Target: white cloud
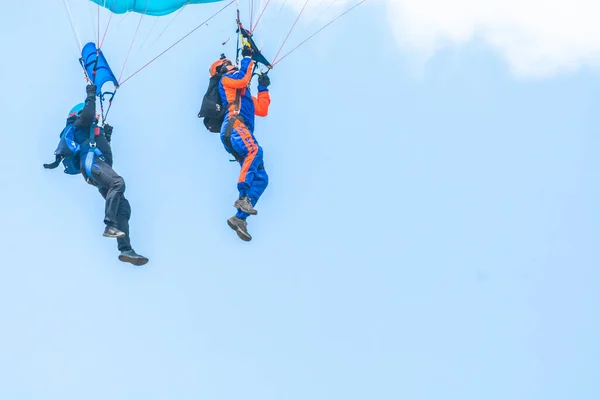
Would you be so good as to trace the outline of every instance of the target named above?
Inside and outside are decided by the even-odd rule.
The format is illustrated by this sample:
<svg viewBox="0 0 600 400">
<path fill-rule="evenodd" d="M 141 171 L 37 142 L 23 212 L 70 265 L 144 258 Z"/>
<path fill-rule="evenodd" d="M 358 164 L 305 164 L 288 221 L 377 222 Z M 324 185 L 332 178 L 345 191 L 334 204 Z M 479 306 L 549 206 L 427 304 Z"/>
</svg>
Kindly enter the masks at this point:
<svg viewBox="0 0 600 400">
<path fill-rule="evenodd" d="M 508 62 L 515 74 L 524 77 L 546 77 L 565 70 L 573 70 L 582 66 L 600 66 L 600 0 L 384 0 L 387 4 L 389 19 L 400 46 L 426 58 L 448 44 L 464 44 L 476 37 L 482 39 L 498 50 Z"/>
</svg>

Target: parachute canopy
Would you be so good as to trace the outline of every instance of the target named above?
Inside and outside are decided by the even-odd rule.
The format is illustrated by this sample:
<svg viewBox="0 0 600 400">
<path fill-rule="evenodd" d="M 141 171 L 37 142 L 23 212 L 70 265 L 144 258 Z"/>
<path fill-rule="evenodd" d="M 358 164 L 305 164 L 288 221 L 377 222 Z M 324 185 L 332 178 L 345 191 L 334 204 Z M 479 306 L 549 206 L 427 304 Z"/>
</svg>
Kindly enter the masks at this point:
<svg viewBox="0 0 600 400">
<path fill-rule="evenodd" d="M 97 4 L 108 9 L 114 13 L 121 14 L 129 12 L 133 12 L 156 16 L 161 16 L 169 14 L 188 4 L 198 4 L 216 2 L 224 0 L 90 0 Z"/>
</svg>

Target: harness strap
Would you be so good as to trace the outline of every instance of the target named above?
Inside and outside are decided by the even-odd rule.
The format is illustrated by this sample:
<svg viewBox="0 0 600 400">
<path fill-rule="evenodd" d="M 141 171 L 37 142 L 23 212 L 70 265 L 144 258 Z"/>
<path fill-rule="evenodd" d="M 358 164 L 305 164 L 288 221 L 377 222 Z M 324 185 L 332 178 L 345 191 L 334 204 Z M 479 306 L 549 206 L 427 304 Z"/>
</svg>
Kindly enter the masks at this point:
<svg viewBox="0 0 600 400">
<path fill-rule="evenodd" d="M 232 145 L 231 138 L 231 134 L 233 130 L 235 122 L 238 121 L 243 124 L 245 124 L 245 120 L 243 116 L 237 114 L 232 117 L 229 120 L 224 133 L 224 139 L 225 143 L 231 152 L 237 162 L 243 162 L 244 158 L 240 154 L 236 152 Z"/>
<path fill-rule="evenodd" d="M 94 160 L 96 156 L 100 158 L 103 158 L 103 153 L 98 149 L 96 145 L 95 138 L 96 129 L 100 130 L 95 123 L 90 126 L 90 139 L 89 148 L 84 164 L 88 182 L 93 184 L 92 168 L 94 164 Z"/>
<path fill-rule="evenodd" d="M 241 89 L 236 89 L 236 96 L 233 102 L 229 103 L 226 103 L 221 110 L 223 114 L 227 112 L 227 111 L 231 106 L 235 106 L 234 111 L 236 115 L 239 113 L 240 107 Z M 220 104 L 217 105 L 221 106 Z"/>
<path fill-rule="evenodd" d="M 243 116 L 239 114 L 240 109 L 241 89 L 236 89 L 236 96 L 234 102 L 226 104 L 226 108 L 233 106 L 235 106 L 234 111 L 235 115 L 229 119 L 224 134 L 224 139 L 226 144 L 231 151 L 231 153 L 234 157 L 236 162 L 243 162 L 244 158 L 238 153 L 234 149 L 231 142 L 231 134 L 233 130 L 235 122 L 239 120 L 242 124 L 246 124 L 245 120 Z"/>
<path fill-rule="evenodd" d="M 94 164 L 95 157 L 103 158 L 103 153 L 96 147 L 90 147 L 90 149 L 87 154 L 86 157 L 84 164 L 88 182 L 93 182 L 92 168 Z"/>
<path fill-rule="evenodd" d="M 237 89 L 236 92 L 236 97 L 234 101 L 236 115 L 240 110 L 241 96 L 241 89 Z"/>
</svg>

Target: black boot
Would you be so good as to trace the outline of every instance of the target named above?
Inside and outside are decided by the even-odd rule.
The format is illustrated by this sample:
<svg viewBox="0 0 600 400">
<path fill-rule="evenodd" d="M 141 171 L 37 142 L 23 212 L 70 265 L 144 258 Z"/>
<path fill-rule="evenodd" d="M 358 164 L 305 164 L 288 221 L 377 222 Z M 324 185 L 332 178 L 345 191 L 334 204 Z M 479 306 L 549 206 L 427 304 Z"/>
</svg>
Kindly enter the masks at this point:
<svg viewBox="0 0 600 400">
<path fill-rule="evenodd" d="M 145 265 L 149 260 L 145 257 L 138 254 L 132 249 L 127 251 L 122 251 L 118 258 L 119 258 L 120 261 L 124 262 L 128 262 L 134 265 L 139 266 Z"/>
<path fill-rule="evenodd" d="M 234 204 L 234 207 L 239 209 L 245 213 L 252 215 L 257 215 L 257 210 L 254 209 L 249 197 L 245 196 L 246 197 L 242 197 L 238 198 Z"/>
<path fill-rule="evenodd" d="M 251 241 L 252 237 L 247 230 L 247 222 L 244 220 L 236 216 L 233 216 L 227 220 L 228 225 L 236 232 L 240 239 L 247 241 Z"/>
</svg>

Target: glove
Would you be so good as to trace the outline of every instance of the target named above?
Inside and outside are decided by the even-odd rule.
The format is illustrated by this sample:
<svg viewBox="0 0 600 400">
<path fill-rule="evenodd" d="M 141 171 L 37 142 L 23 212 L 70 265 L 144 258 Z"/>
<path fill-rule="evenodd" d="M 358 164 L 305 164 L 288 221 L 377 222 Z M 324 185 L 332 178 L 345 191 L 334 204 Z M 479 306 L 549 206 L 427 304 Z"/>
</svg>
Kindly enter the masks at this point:
<svg viewBox="0 0 600 400">
<path fill-rule="evenodd" d="M 244 46 L 243 50 L 242 51 L 242 56 L 245 57 L 252 57 L 253 53 L 253 52 L 252 48 L 248 46 Z"/>
<path fill-rule="evenodd" d="M 270 80 L 269 76 L 265 73 L 258 76 L 258 84 L 261 86 L 268 87 L 270 84 Z"/>
<path fill-rule="evenodd" d="M 113 127 L 111 125 L 107 124 L 105 124 L 104 127 L 104 133 L 106 138 L 109 143 L 111 142 L 111 136 L 113 131 Z"/>
<path fill-rule="evenodd" d="M 93 84 L 90 84 L 86 86 L 86 91 L 88 96 L 95 96 L 96 94 L 97 86 Z"/>
</svg>

